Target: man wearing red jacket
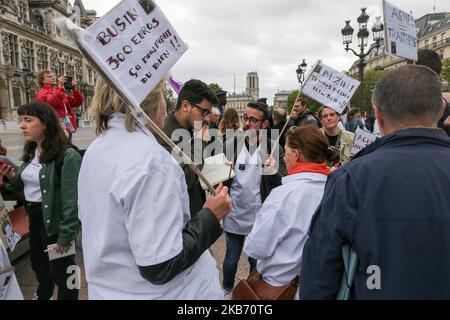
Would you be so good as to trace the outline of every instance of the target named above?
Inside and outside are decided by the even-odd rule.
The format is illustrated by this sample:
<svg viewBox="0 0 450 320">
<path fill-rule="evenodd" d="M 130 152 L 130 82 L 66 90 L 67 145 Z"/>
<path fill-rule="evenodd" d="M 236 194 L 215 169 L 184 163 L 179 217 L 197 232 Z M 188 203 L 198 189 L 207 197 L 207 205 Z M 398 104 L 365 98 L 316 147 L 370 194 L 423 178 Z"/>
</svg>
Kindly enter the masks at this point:
<svg viewBox="0 0 450 320">
<path fill-rule="evenodd" d="M 36 102 L 46 103 L 53 107 L 61 120 L 67 115 L 69 118 L 72 125 L 75 130 L 77 129 L 76 120 L 76 116 L 73 109 L 80 107 L 83 102 L 83 95 L 78 89 L 76 81 L 72 81 L 72 85 L 73 89 L 70 95 L 70 91 L 65 91 L 64 85 L 65 79 L 63 76 L 58 79 L 58 84 L 56 88 L 53 87 L 56 85 L 56 78 L 53 72 L 48 69 L 46 69 L 39 72 L 38 77 L 38 81 L 41 88 L 36 95 Z M 66 130 L 69 135 L 69 140 L 71 140 L 72 132 L 65 126 Z"/>
</svg>

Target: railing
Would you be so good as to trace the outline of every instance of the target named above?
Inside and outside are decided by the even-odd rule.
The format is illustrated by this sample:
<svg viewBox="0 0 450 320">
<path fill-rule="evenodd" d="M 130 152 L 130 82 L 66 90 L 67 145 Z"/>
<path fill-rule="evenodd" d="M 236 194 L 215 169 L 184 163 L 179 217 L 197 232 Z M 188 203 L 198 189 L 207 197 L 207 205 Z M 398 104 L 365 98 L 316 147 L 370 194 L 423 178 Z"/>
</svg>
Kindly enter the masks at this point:
<svg viewBox="0 0 450 320">
<path fill-rule="evenodd" d="M 419 48 L 420 49 L 430 49 L 442 46 L 448 44 L 450 44 L 450 37 L 448 37 L 448 38 L 437 41 Z"/>
</svg>

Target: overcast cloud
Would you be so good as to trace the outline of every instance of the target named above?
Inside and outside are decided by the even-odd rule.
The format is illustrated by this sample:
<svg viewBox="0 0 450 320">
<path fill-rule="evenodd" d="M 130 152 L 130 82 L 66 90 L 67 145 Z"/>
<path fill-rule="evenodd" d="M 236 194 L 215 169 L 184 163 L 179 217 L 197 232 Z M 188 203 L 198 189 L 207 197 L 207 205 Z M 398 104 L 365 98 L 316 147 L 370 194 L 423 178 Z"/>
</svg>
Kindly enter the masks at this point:
<svg viewBox="0 0 450 320">
<path fill-rule="evenodd" d="M 248 71 L 257 71 L 260 79 L 260 97 L 267 97 L 271 104 L 277 90 L 290 90 L 298 87 L 295 71 L 304 58 L 310 67 L 319 58 L 337 70 L 348 70 L 356 58 L 352 53 L 346 53 L 342 44 L 341 30 L 345 24 L 344 20 L 351 20 L 351 25 L 355 29 L 354 42 L 358 28 L 356 20 L 360 13 L 360 7 L 368 7 L 367 12 L 371 17 L 369 28 L 373 25 L 376 16 L 382 16 L 381 0 L 343 0 L 339 1 L 311 0 L 281 0 L 277 1 L 255 0 L 161 0 L 157 2 L 185 42 L 189 45 L 189 49 L 172 70 L 174 77 L 184 82 L 192 78 L 198 78 L 208 83 L 215 82 L 230 92 L 234 91 L 234 75 L 236 75 L 236 92 L 243 92 L 245 88 L 245 78 Z M 415 1 L 401 0 L 390 0 L 391 3 L 405 10 L 411 10 L 416 19 L 428 13 L 433 13 L 434 0 Z M 82 0 L 86 9 L 97 11 L 97 15 L 101 16 L 114 6 L 119 0 Z M 436 12 L 450 11 L 450 1 L 436 0 Z"/>
</svg>

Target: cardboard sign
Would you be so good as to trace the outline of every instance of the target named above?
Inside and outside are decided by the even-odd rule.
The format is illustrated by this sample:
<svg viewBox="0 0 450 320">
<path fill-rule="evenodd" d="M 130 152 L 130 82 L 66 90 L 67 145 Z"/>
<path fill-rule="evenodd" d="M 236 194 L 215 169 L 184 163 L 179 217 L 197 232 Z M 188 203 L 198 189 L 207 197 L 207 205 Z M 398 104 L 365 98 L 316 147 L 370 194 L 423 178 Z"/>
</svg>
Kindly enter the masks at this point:
<svg viewBox="0 0 450 320">
<path fill-rule="evenodd" d="M 359 81 L 353 78 L 335 70 L 321 62 L 318 62 L 312 72 L 305 82 L 302 88 L 302 93 L 319 102 L 333 109 L 340 114 L 341 114 L 360 85 Z"/>
<path fill-rule="evenodd" d="M 9 217 L 8 211 L 5 206 L 2 196 L 0 194 L 0 238 L 3 242 L 4 246 L 8 248 L 13 251 L 16 245 L 20 240 L 21 236 L 14 231 L 12 222 Z"/>
<path fill-rule="evenodd" d="M 414 17 L 410 14 L 396 7 L 384 0 L 383 3 L 384 18 L 385 34 L 385 50 L 387 54 L 393 55 L 417 61 L 418 58 L 417 53 L 417 41 L 415 21 Z"/>
<path fill-rule="evenodd" d="M 151 0 L 124 0 L 117 5 L 83 33 L 79 43 L 95 61 L 107 77 L 117 85 L 130 102 L 139 107 L 144 99 L 186 51 L 187 47 L 159 7 Z"/>
<path fill-rule="evenodd" d="M 356 129 L 353 145 L 351 150 L 351 154 L 352 156 L 356 154 L 363 149 L 374 142 L 376 140 L 377 136 L 369 132 L 367 132 L 359 128 Z"/>
</svg>

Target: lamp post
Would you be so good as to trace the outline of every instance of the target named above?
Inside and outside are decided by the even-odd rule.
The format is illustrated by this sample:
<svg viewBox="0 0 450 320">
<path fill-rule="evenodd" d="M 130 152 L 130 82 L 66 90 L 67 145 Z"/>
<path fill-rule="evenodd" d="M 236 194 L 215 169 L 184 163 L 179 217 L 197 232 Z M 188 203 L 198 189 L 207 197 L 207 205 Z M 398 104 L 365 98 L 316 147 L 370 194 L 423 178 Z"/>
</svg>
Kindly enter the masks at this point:
<svg viewBox="0 0 450 320">
<path fill-rule="evenodd" d="M 297 78 L 300 84 L 303 84 L 306 71 L 307 67 L 307 62 L 306 64 L 305 59 L 303 59 L 303 61 L 298 67 L 296 71 L 297 75 Z"/>
<path fill-rule="evenodd" d="M 377 17 L 375 23 L 372 28 L 373 41 L 374 40 L 376 44 L 365 53 L 365 48 L 368 44 L 369 32 L 367 28 L 367 24 L 369 19 L 369 15 L 365 12 L 366 8 L 362 8 L 360 16 L 356 19 L 359 25 L 359 29 L 357 34 L 358 42 L 358 46 L 360 49 L 360 54 L 348 46 L 352 43 L 352 38 L 354 30 L 350 25 L 350 20 L 345 21 L 345 26 L 341 31 L 343 38 L 343 43 L 347 52 L 350 51 L 354 53 L 359 59 L 358 65 L 359 73 L 359 79 L 361 83 L 359 90 L 360 107 L 363 107 L 364 97 L 364 69 L 366 65 L 364 58 L 370 54 L 376 47 L 377 50 L 380 46 L 380 41 L 383 37 L 383 32 L 384 28 L 382 23 L 380 22 L 381 17 Z"/>
</svg>

